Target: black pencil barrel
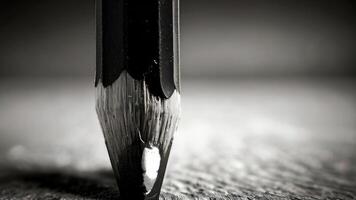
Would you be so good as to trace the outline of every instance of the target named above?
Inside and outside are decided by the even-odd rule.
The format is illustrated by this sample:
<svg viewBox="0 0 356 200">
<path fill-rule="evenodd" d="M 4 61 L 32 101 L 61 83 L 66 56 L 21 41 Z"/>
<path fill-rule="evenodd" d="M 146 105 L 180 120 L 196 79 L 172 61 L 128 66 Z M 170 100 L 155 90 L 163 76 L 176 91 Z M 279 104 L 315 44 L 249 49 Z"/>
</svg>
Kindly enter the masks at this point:
<svg viewBox="0 0 356 200">
<path fill-rule="evenodd" d="M 101 81 L 104 87 L 111 85 L 119 77 L 124 69 L 134 78 L 138 80 L 145 80 L 151 93 L 162 98 L 169 98 L 173 93 L 175 89 L 179 90 L 179 41 L 178 0 L 148 0 L 144 1 L 134 0 L 97 0 L 97 71 L 95 84 Z"/>
</svg>

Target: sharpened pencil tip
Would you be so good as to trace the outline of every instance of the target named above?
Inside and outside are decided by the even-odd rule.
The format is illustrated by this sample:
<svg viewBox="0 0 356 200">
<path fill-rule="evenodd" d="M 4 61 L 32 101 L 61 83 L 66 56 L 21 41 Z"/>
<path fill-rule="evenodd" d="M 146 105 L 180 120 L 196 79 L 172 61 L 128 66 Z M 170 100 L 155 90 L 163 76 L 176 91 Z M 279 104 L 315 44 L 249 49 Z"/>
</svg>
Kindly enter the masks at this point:
<svg viewBox="0 0 356 200">
<path fill-rule="evenodd" d="M 174 133 L 176 131 L 180 117 L 180 95 L 178 91 L 175 91 L 170 98 L 166 99 L 155 96 L 151 94 L 144 80 L 137 80 L 132 77 L 125 70 L 111 86 L 105 88 L 100 81 L 96 89 L 96 94 L 97 98 L 96 105 L 99 120 L 102 128 L 112 165 L 117 181 L 122 199 L 135 199 L 157 200 L 162 186 Z"/>
</svg>

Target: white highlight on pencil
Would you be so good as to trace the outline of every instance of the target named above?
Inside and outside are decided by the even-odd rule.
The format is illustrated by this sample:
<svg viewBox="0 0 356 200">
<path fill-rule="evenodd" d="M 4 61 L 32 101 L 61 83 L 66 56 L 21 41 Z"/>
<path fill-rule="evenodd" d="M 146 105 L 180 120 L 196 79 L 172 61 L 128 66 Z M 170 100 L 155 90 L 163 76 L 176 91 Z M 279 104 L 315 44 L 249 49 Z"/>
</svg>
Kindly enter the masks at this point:
<svg viewBox="0 0 356 200">
<path fill-rule="evenodd" d="M 143 171 L 144 185 L 146 189 L 147 193 L 152 189 L 156 180 L 158 173 L 158 171 L 160 166 L 160 162 L 161 158 L 159 153 L 159 149 L 155 147 L 146 147 L 143 152 L 142 159 L 142 167 Z"/>
</svg>

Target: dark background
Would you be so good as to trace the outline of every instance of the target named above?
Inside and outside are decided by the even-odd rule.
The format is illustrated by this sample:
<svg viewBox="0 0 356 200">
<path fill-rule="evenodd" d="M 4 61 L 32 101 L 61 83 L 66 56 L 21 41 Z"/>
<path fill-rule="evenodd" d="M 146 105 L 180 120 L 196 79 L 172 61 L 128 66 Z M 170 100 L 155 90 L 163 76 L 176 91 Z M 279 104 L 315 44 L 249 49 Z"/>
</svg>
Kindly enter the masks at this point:
<svg viewBox="0 0 356 200">
<path fill-rule="evenodd" d="M 294 76 L 354 76 L 356 72 L 355 68 L 356 60 L 356 30 L 355 5 L 354 1 L 338 0 L 327 1 L 323 0 L 273 0 L 269 1 L 257 0 L 218 0 L 214 1 L 192 0 L 181 0 L 181 41 L 182 71 L 183 77 L 198 76 L 204 77 L 209 76 Z M 93 76 L 95 67 L 95 12 L 93 0 L 0 0 L 0 76 L 28 76 L 32 77 L 53 76 Z"/>
</svg>

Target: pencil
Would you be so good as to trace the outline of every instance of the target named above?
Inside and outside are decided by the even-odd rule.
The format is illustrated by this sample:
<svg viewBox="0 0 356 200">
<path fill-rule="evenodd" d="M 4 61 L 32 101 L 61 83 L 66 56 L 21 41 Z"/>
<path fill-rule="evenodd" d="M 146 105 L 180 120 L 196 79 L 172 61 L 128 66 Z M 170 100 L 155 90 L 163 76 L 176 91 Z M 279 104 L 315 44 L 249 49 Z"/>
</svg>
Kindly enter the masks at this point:
<svg viewBox="0 0 356 200">
<path fill-rule="evenodd" d="M 122 199 L 158 199 L 162 185 L 173 139 L 180 117 L 179 27 L 179 0 L 155 0 L 145 1 L 123 0 L 96 0 L 97 18 L 97 62 L 95 83 L 96 91 L 96 110 L 102 129 L 111 163 Z"/>
</svg>

